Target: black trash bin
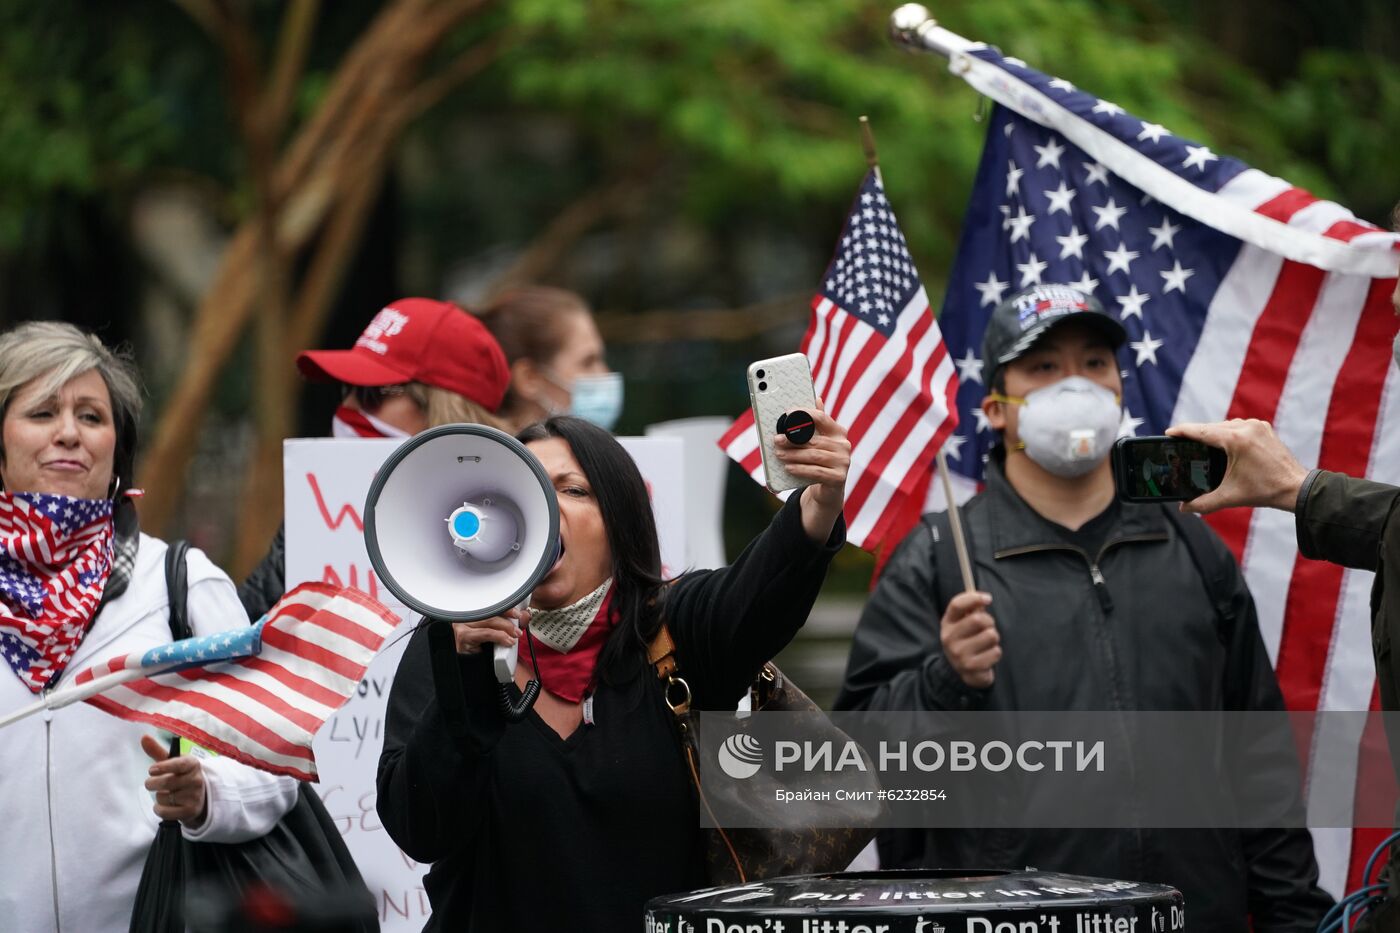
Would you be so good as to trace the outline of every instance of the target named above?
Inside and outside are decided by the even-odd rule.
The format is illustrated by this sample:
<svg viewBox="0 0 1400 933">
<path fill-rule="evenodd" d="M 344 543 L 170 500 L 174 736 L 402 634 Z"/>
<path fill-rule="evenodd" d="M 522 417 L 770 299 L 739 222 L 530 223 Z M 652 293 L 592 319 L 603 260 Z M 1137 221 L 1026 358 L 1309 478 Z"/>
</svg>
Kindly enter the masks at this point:
<svg viewBox="0 0 1400 933">
<path fill-rule="evenodd" d="M 797 876 L 665 896 L 648 902 L 645 925 L 646 933 L 1177 933 L 1186 929 L 1184 898 L 1169 886 L 1107 880 L 1036 871 L 970 870 L 913 870 Z"/>
</svg>

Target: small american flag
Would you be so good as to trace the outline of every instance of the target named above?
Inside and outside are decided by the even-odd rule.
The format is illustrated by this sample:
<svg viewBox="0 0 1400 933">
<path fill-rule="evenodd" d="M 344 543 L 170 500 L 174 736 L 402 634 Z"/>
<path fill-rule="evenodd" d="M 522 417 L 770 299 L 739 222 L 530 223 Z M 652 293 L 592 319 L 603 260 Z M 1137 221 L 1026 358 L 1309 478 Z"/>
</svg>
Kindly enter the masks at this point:
<svg viewBox="0 0 1400 933">
<path fill-rule="evenodd" d="M 401 618 L 363 593 L 319 583 L 305 583 L 290 591 L 256 625 L 214 635 L 187 639 L 140 653 L 125 654 L 81 671 L 73 680 L 75 693 L 110 683 L 98 696 L 76 697 L 120 718 L 152 724 L 254 767 L 310 781 L 318 780 L 311 740 L 318 729 L 353 693 L 368 665 Z M 57 691 L 51 696 L 56 706 L 64 700 Z"/>
<path fill-rule="evenodd" d="M 980 341 L 993 308 L 1004 295 L 1033 283 L 1066 283 L 1095 294 L 1130 334 L 1122 355 L 1125 433 L 1159 434 L 1171 424 L 1243 417 L 1268 419 L 1303 463 L 1400 483 L 1400 377 L 1390 359 L 1395 323 L 1389 303 L 1400 261 L 1400 237 L 1357 219 L 1347 210 L 1172 132 L 983 45 L 956 56 L 953 71 L 997 101 L 940 320 L 960 373 L 962 426 L 947 446 L 950 466 L 973 485 L 995 436 L 979 407 L 986 392 Z M 1260 626 L 1288 706 L 1294 710 L 1365 710 L 1376 701 L 1367 598 L 1373 575 L 1299 558 L 1291 514 L 1264 509 L 1221 512 L 1210 521 L 1238 557 L 1256 603 Z M 1355 852 L 1369 852 L 1378 834 L 1364 830 L 1314 829 L 1324 886 L 1336 894 L 1357 882 Z M 1326 754 L 1326 735 L 1315 738 L 1312 755 Z"/>
<path fill-rule="evenodd" d="M 864 178 L 812 307 L 812 315 L 800 348 L 811 364 L 816 393 L 833 419 L 846 428 L 853 449 L 844 502 L 848 540 L 873 551 L 892 530 L 906 528 L 908 515 L 917 516 L 928 482 L 933 457 L 957 423 L 951 404 L 957 385 L 954 368 L 876 168 Z M 752 410 L 743 413 L 718 444 L 759 483 L 766 483 Z"/>
<path fill-rule="evenodd" d="M 0 493 L 0 652 L 25 685 L 37 693 L 61 673 L 78 646 L 100 602 L 113 563 L 113 502 L 36 493 Z"/>
</svg>

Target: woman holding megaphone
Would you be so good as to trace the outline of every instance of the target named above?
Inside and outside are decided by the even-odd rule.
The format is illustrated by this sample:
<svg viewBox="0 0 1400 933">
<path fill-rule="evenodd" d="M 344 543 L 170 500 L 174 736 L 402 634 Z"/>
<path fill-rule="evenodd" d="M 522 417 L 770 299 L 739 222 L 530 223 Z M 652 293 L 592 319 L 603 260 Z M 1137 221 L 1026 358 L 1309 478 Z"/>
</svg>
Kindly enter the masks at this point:
<svg viewBox="0 0 1400 933">
<path fill-rule="evenodd" d="M 791 474 L 810 484 L 792 495 L 767 527 L 730 566 L 663 580 L 657 533 L 645 484 L 631 457 L 607 431 L 575 417 L 557 417 L 528 427 L 517 436 L 543 465 L 559 499 L 562 554 L 531 596 L 530 610 L 470 623 L 429 622 L 415 632 L 394 680 L 379 771 L 378 811 L 388 832 L 410 858 L 434 863 L 424 882 L 434 912 L 426 929 L 615 931 L 639 928 L 648 898 L 706 885 L 698 804 L 660 683 L 648 662 L 647 649 L 665 622 L 699 709 L 733 710 L 761 667 L 790 641 L 811 610 L 831 559 L 845 541 L 841 511 L 851 448 L 844 429 L 819 409 L 816 437 L 800 447 L 779 436 L 776 453 Z M 515 644 L 528 623 L 534 655 L 521 644 L 518 684 L 536 674 L 545 687 L 531 713 L 512 724 L 501 713 L 489 646 Z"/>
</svg>

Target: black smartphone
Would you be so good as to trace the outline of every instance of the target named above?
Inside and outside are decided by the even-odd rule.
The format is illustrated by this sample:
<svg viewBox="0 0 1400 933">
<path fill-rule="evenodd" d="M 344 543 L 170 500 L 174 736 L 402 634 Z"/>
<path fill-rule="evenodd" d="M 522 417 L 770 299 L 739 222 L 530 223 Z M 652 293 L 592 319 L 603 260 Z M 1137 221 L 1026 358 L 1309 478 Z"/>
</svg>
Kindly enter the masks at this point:
<svg viewBox="0 0 1400 933">
<path fill-rule="evenodd" d="M 1167 436 L 1122 437 L 1114 444 L 1111 454 L 1113 471 L 1119 499 L 1131 502 L 1188 501 L 1217 488 L 1223 479 L 1227 463 L 1225 450 L 1197 441 Z"/>
</svg>

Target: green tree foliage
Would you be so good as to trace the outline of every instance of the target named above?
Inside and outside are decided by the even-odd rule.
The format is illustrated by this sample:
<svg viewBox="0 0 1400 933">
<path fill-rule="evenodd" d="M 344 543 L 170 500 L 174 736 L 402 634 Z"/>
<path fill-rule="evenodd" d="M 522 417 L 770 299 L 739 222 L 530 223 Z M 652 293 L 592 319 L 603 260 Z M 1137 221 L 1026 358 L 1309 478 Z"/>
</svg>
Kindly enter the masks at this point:
<svg viewBox="0 0 1400 933">
<path fill-rule="evenodd" d="M 935 57 L 907 55 L 885 38 L 889 0 L 510 0 L 468 29 L 471 40 L 490 30 L 505 38 L 509 49 L 491 74 L 444 105 L 439 120 L 461 113 L 508 113 L 521 107 L 560 118 L 586 138 L 586 168 L 566 174 L 561 189 L 649 151 L 682 168 L 679 207 L 702 224 L 724 224 L 757 209 L 797 218 L 816 203 L 837 219 L 861 167 L 854 117 L 869 113 L 877 132 L 888 184 L 917 253 L 934 279 L 950 260 L 965 196 L 982 142 L 978 99 Z M 1372 37 L 1400 31 L 1400 12 L 1374 4 L 1351 23 L 1317 2 L 1259 8 L 1260 23 L 1291 23 L 1292 31 L 1258 31 L 1271 50 L 1256 50 L 1203 4 L 1109 2 L 1105 0 L 981 0 L 934 9 L 945 26 L 973 40 L 984 40 L 1139 114 L 1381 218 L 1400 185 L 1400 163 L 1386 152 L 1400 125 L 1400 65 Z M 176 6 L 161 0 L 132 0 L 103 15 L 78 0 L 0 3 L 0 234 L 0 250 L 11 250 L 63 198 L 121 196 L 152 170 L 190 170 L 238 185 L 216 51 Z M 371 2 L 329 4 L 301 99 L 311 109 L 337 57 L 374 10 Z M 251 3 L 271 45 L 278 3 Z M 1310 47 L 1324 25 L 1328 46 Z"/>
<path fill-rule="evenodd" d="M 868 113 L 877 130 L 887 184 L 918 253 L 935 279 L 950 260 L 961 213 L 981 145 L 977 98 L 934 58 L 912 56 L 892 47 L 883 34 L 891 4 L 840 0 L 711 0 L 705 3 L 641 0 L 562 4 L 556 0 L 514 0 L 509 13 L 521 40 L 503 67 L 516 100 L 570 115 L 612 149 L 636 145 L 653 134 L 688 163 L 686 208 L 709 220 L 724 220 L 734 206 L 760 199 L 797 204 L 821 201 L 841 211 L 861 165 L 853 118 Z M 1400 66 L 1364 50 L 1309 49 L 1275 86 L 1199 33 L 1149 7 L 1078 0 L 983 0 L 948 7 L 943 25 L 971 39 L 985 41 L 1147 118 L 1329 196 L 1353 195 L 1375 220 L 1400 188 L 1400 166 L 1383 145 L 1400 127 Z"/>
<path fill-rule="evenodd" d="M 164 118 L 161 99 L 156 92 L 155 49 L 150 35 L 126 27 L 103 33 L 84 24 L 92 8 L 76 0 L 60 0 L 36 5 L 13 0 L 0 4 L 0 190 L 0 250 L 14 250 L 26 235 L 40 235 L 58 225 L 56 213 L 71 199 L 97 197 L 122 191 L 145 170 L 171 154 L 174 129 Z"/>
<path fill-rule="evenodd" d="M 868 113 L 876 132 L 885 181 L 936 307 L 953 257 L 984 133 L 982 100 L 935 56 L 908 54 L 885 36 L 892 0 L 491 0 L 442 53 L 446 56 L 495 41 L 502 51 L 494 64 L 441 104 L 414 129 L 371 236 L 377 253 L 401 252 L 403 290 L 436 293 L 461 259 L 528 246 L 592 192 L 632 192 L 633 203 L 585 225 L 600 236 L 573 244 L 541 277 L 582 289 L 606 310 L 744 305 L 811 290 L 863 167 L 856 119 Z M 943 26 L 972 40 L 984 41 L 1133 112 L 1383 222 L 1400 191 L 1400 161 L 1390 154 L 1400 133 L 1400 8 L 1391 0 L 1269 2 L 1258 0 L 947 0 L 932 5 Z M 95 4 L 74 0 L 0 0 L 0 318 L 18 313 L 61 313 L 94 297 L 63 291 L 63 281 L 93 280 L 99 250 L 122 256 L 107 264 L 126 270 L 121 221 L 133 192 L 169 178 L 193 180 L 216 215 L 232 224 L 248 210 L 251 189 L 233 123 L 222 52 L 174 0 Z M 742 383 L 719 385 L 716 372 L 741 372 L 744 358 L 792 349 L 797 335 L 784 330 L 742 343 L 639 344 L 614 356 L 630 376 L 627 431 L 661 417 L 739 409 Z M 297 102 L 297 120 L 313 114 L 344 55 L 381 7 L 377 0 L 324 2 Z M 277 0 L 220 0 L 248 11 L 265 58 L 275 46 L 285 4 Z M 140 288 L 126 287 L 99 307 L 114 318 L 134 318 Z M 348 297 L 337 338 L 359 331 L 367 311 L 363 294 Z"/>
</svg>

